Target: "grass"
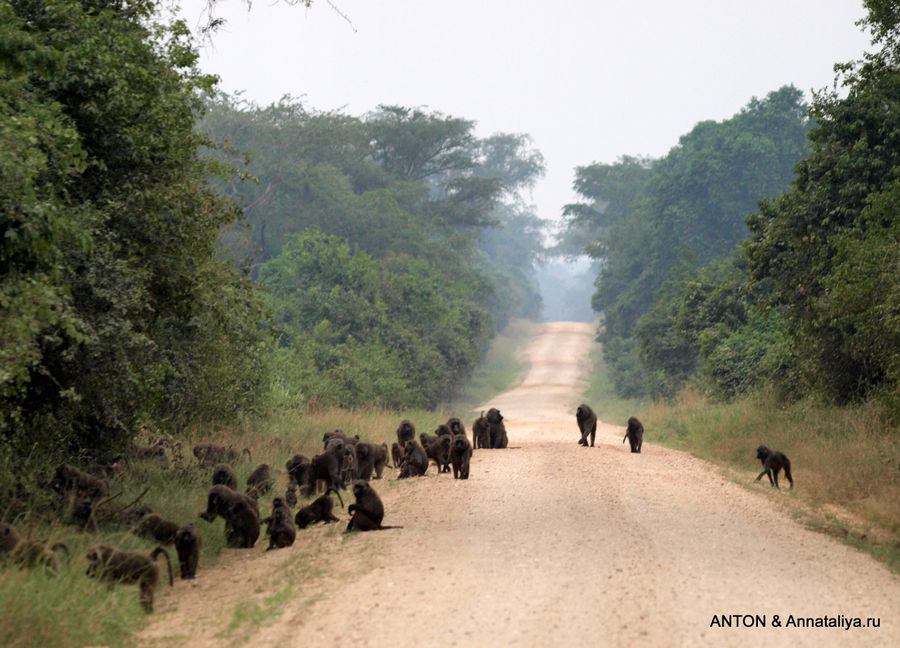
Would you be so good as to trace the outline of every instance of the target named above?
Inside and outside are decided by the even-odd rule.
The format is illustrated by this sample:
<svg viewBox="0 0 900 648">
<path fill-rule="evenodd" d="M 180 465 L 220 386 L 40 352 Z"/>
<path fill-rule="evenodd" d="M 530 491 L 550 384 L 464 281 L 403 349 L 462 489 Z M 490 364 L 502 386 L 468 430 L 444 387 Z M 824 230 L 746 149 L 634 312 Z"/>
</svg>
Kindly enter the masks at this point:
<svg viewBox="0 0 900 648">
<path fill-rule="evenodd" d="M 592 370 L 588 378 L 588 387 L 584 395 L 584 402 L 592 407 L 600 420 L 604 422 L 625 426 L 629 417 L 645 410 L 650 404 L 649 400 L 633 399 L 623 399 L 617 396 L 607 367 L 602 356 L 602 346 L 594 345 L 591 350 L 589 357 L 589 362 Z"/>
<path fill-rule="evenodd" d="M 249 451 L 232 464 L 241 485 L 258 463 L 269 463 L 276 477 L 276 490 L 260 499 L 260 512 L 267 515 L 274 495 L 283 493 L 288 482 L 284 462 L 298 452 L 310 457 L 320 451 L 324 433 L 337 429 L 372 442 L 390 444 L 396 440 L 396 429 L 402 419 L 411 419 L 419 432 L 432 432 L 451 416 L 460 416 L 468 427 L 471 423 L 471 409 L 513 385 L 521 377 L 523 368 L 516 355 L 537 325 L 519 320 L 510 325 L 491 345 L 484 364 L 460 399 L 434 411 L 416 410 L 393 412 L 372 408 L 359 410 L 284 408 L 270 411 L 262 417 L 209 425 L 189 431 L 168 449 L 168 466 L 154 459 L 125 464 L 111 480 L 112 492 L 117 495 L 105 510 L 114 512 L 134 501 L 150 506 L 164 517 L 180 524 L 194 522 L 201 541 L 200 571 L 213 565 L 225 546 L 222 520 L 208 523 L 198 519 L 198 513 L 205 509 L 212 469 L 199 470 L 190 449 L 196 443 L 208 441 Z M 98 533 L 84 533 L 70 526 L 51 525 L 34 518 L 10 520 L 25 536 L 67 543 L 72 558 L 56 578 L 39 569 L 22 569 L 0 559 L 0 647 L 17 648 L 51 645 L 60 648 L 90 645 L 131 646 L 133 633 L 144 626 L 149 619 L 139 606 L 137 586 L 108 586 L 85 576 L 87 547 L 101 542 L 128 550 L 148 552 L 158 543 L 140 538 L 111 522 L 101 523 Z M 254 597 L 232 611 L 222 636 L 251 638 L 256 627 L 277 616 L 305 580 L 310 566 L 298 561 L 289 568 L 296 577 L 274 585 L 266 596 Z M 178 578 L 177 557 L 173 547 L 168 548 Z M 389 479 L 384 488 L 394 486 Z"/>
<path fill-rule="evenodd" d="M 470 412 L 491 398 L 517 384 L 524 376 L 526 369 L 521 360 L 520 353 L 540 325 L 533 322 L 519 319 L 512 322 L 493 340 L 483 363 L 474 373 L 470 382 L 445 408 L 458 412 Z M 469 426 L 468 417 L 459 416 Z"/>
<path fill-rule="evenodd" d="M 851 407 L 837 407 L 808 400 L 785 406 L 768 393 L 760 393 L 729 403 L 710 402 L 694 391 L 685 391 L 673 403 L 654 403 L 641 416 L 648 440 L 691 452 L 699 457 L 730 468 L 736 481 L 754 487 L 749 481 L 759 473 L 761 466 L 755 455 L 757 445 L 765 445 L 785 453 L 791 461 L 795 485 L 793 491 L 785 488 L 786 480 L 781 476 L 783 500 L 808 527 L 842 539 L 869 552 L 900 574 L 900 429 L 889 423 L 885 412 L 877 405 L 872 403 Z"/>
</svg>

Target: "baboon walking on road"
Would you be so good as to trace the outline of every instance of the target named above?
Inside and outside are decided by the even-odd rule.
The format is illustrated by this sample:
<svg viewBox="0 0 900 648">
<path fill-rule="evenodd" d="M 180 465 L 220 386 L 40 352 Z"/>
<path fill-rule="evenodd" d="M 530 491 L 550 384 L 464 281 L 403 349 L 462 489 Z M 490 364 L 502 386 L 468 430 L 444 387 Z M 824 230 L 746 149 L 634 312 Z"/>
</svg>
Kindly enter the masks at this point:
<svg viewBox="0 0 900 648">
<path fill-rule="evenodd" d="M 591 407 L 585 404 L 581 404 L 576 411 L 576 419 L 581 435 L 579 445 L 588 447 L 588 437 L 590 437 L 590 446 L 594 448 L 596 432 L 597 424 L 597 417 Z"/>
</svg>

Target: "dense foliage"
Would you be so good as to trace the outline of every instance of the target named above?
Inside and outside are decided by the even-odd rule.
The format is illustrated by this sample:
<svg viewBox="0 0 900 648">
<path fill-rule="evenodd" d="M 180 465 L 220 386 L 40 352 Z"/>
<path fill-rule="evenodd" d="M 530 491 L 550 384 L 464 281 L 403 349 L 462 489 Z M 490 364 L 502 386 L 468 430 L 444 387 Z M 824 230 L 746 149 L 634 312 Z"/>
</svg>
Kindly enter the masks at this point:
<svg viewBox="0 0 900 648">
<path fill-rule="evenodd" d="M 234 179 L 222 189 L 244 207 L 245 225 L 229 227 L 222 239 L 234 254 L 245 258 L 254 275 L 270 292 L 271 324 L 280 335 L 275 374 L 282 402 L 316 402 L 335 405 L 433 406 L 454 392 L 475 369 L 492 334 L 515 316 L 536 316 L 541 304 L 535 281 L 535 262 L 542 252 L 541 223 L 522 196 L 543 171 L 543 160 L 524 135 L 498 134 L 482 140 L 473 136 L 471 121 L 410 108 L 383 106 L 365 118 L 311 110 L 289 97 L 263 108 L 223 95 L 211 103 L 203 126 L 213 139 L 226 141 L 232 152 L 226 161 L 241 166 L 240 154 L 247 152 L 246 180 Z"/>
<path fill-rule="evenodd" d="M 265 374 L 259 356 L 264 343 L 256 323 L 263 312 L 248 280 L 215 255 L 217 230 L 235 218 L 235 209 L 212 192 L 207 181 L 213 168 L 197 156 L 203 140 L 193 129 L 201 92 L 208 90 L 212 80 L 199 74 L 184 24 L 162 26 L 154 22 L 155 2 L 52 0 L 37 2 L 3 0 L 0 4 L 0 228 L 0 306 L 0 438 L 4 462 L 17 454 L 116 452 L 147 421 L 165 419 L 176 425 L 197 416 L 228 416 L 253 407 Z"/>
<path fill-rule="evenodd" d="M 868 0 L 866 20 L 878 50 L 857 62 L 837 65 L 835 88 L 815 93 L 806 126 L 798 92 L 788 87 L 752 104 L 733 120 L 720 125 L 701 124 L 663 161 L 624 159 L 615 165 L 580 168 L 576 188 L 592 201 L 569 208 L 568 246 L 586 231 L 597 238 L 586 247 L 603 262 L 593 306 L 604 315 L 605 354 L 616 371 L 617 386 L 621 394 L 671 395 L 691 379 L 719 397 L 730 398 L 763 383 L 787 399 L 816 394 L 841 404 L 878 396 L 895 413 L 900 411 L 900 184 L 900 5 L 893 0 Z M 808 157 L 792 164 L 803 153 L 802 134 L 808 128 Z M 745 215 L 749 231 L 740 230 Z M 759 199 L 756 213 L 748 205 Z M 791 178 L 781 194 L 778 186 Z"/>
<path fill-rule="evenodd" d="M 563 247 L 572 250 L 581 240 L 585 251 L 602 263 L 592 307 L 604 317 L 600 337 L 618 392 L 623 396 L 670 394 L 696 368 L 697 341 L 683 340 L 677 331 L 664 330 L 680 308 L 677 288 L 670 283 L 657 299 L 657 293 L 667 279 L 672 281 L 681 265 L 700 267 L 728 252 L 748 233 L 744 220 L 762 197 L 773 196 L 788 186 L 793 167 L 806 151 L 805 135 L 808 129 L 801 91 L 786 86 L 761 100 L 755 98 L 739 113 L 725 122 L 701 122 L 662 159 L 624 158 L 612 165 L 596 164 L 576 169 L 575 189 L 586 201 L 566 207 L 567 229 L 562 240 Z M 638 327 L 639 321 L 656 307 L 651 320 Z"/>
<path fill-rule="evenodd" d="M 749 247 L 752 281 L 772 291 L 766 303 L 783 313 L 796 361 L 789 376 L 803 391 L 814 390 L 840 402 L 858 400 L 879 392 L 900 407 L 897 391 L 900 381 L 900 235 L 900 55 L 898 44 L 900 8 L 896 2 L 867 1 L 870 12 L 867 22 L 881 49 L 859 62 L 837 66 L 841 88 L 817 93 L 811 112 L 818 126 L 810 134 L 811 156 L 799 165 L 789 193 L 764 203 L 749 221 L 753 234 Z"/>
</svg>

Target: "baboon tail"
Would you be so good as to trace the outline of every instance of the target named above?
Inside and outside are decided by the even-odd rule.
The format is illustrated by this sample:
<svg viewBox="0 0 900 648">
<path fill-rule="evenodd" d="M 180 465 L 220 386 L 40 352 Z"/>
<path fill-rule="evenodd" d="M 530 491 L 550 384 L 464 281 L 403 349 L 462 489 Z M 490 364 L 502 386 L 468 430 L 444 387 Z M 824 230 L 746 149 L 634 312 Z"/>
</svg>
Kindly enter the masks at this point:
<svg viewBox="0 0 900 648">
<path fill-rule="evenodd" d="M 376 528 L 376 530 L 400 529 L 405 528 L 402 526 L 390 526 L 392 525 L 386 526 L 382 525 Z"/>
<path fill-rule="evenodd" d="M 628 435 L 627 431 L 625 435 L 623 438 L 622 444 L 623 443 L 627 440 L 628 436 Z"/>
<path fill-rule="evenodd" d="M 342 509 L 344 505 L 340 492 L 336 489 L 332 487 L 330 487 L 326 490 L 325 494 L 326 496 L 329 492 L 333 492 L 337 495 L 340 502 Z"/>
<path fill-rule="evenodd" d="M 155 562 L 160 554 L 164 556 L 166 560 L 168 571 L 170 586 L 174 585 L 173 573 L 171 563 L 170 557 L 166 549 L 159 545 L 156 549 L 154 549 L 150 555 L 151 559 Z"/>
</svg>

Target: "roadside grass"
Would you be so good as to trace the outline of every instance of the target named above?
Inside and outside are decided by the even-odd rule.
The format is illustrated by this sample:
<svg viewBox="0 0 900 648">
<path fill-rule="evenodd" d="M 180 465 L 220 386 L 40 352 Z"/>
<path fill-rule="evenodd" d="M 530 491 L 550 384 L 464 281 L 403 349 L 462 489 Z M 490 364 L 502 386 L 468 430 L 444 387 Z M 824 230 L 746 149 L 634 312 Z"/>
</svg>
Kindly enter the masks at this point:
<svg viewBox="0 0 900 648">
<path fill-rule="evenodd" d="M 535 334 L 540 325 L 529 320 L 519 319 L 511 322 L 492 342 L 486 354 L 484 362 L 474 373 L 470 382 L 443 408 L 457 412 L 468 430 L 472 422 L 469 416 L 462 416 L 461 412 L 473 412 L 478 407 L 498 394 L 513 387 L 522 380 L 527 369 L 521 359 L 521 354 L 531 336 Z"/>
<path fill-rule="evenodd" d="M 472 421 L 471 409 L 516 383 L 524 368 L 516 356 L 538 325 L 522 320 L 509 325 L 489 349 L 485 362 L 461 398 L 434 411 L 418 410 L 395 412 L 372 408 L 348 410 L 311 407 L 274 409 L 259 417 L 211 424 L 187 431 L 167 448 L 167 464 L 155 459 L 127 462 L 109 479 L 114 498 L 98 512 L 98 532 L 82 532 L 71 526 L 50 525 L 34 516 L 9 520 L 27 537 L 67 543 L 71 557 L 55 578 L 41 569 L 22 568 L 0 559 L 0 646 L 14 648 L 53 646 L 59 648 L 93 645 L 117 647 L 133 645 L 133 634 L 152 619 L 139 606 L 137 585 L 110 586 L 85 576 L 87 547 L 103 542 L 125 550 L 150 552 L 158 543 L 138 537 L 109 518 L 131 504 L 148 505 L 165 518 L 181 525 L 193 522 L 202 541 L 199 571 L 212 567 L 226 546 L 221 518 L 209 524 L 197 517 L 205 508 L 213 468 L 199 469 L 191 450 L 196 443 L 211 442 L 232 447 L 241 454 L 233 466 L 242 487 L 255 465 L 268 462 L 276 480 L 273 490 L 259 499 L 260 515 L 268 516 L 273 496 L 284 494 L 288 481 L 284 462 L 298 452 L 311 457 L 321 451 L 323 434 L 336 429 L 371 442 L 391 444 L 396 440 L 396 430 L 402 419 L 412 420 L 418 433 L 431 433 L 451 416 L 460 416 L 468 430 Z M 254 629 L 277 617 L 307 577 L 310 566 L 299 559 L 290 568 L 296 576 L 274 586 L 265 597 L 256 597 L 228 612 L 229 623 L 223 628 L 223 636 L 252 638 Z M 171 545 L 168 549 L 175 579 L 179 578 L 177 554 Z M 389 468 L 380 487 L 386 489 L 396 486 Z M 149 443 L 154 435 L 150 433 L 140 442 Z M 352 503 L 352 496 L 344 496 L 345 505 Z M 264 532 L 257 544 L 265 542 Z"/>
<path fill-rule="evenodd" d="M 646 440 L 690 452 L 701 458 L 730 468 L 734 480 L 751 488 L 763 489 L 769 497 L 779 498 L 810 528 L 842 539 L 870 553 L 900 574 L 900 430 L 877 404 L 869 403 L 853 407 L 838 407 L 806 400 L 787 406 L 778 403 L 772 395 L 762 392 L 728 403 L 711 402 L 695 391 L 687 390 L 671 403 L 654 403 L 642 415 Z M 779 492 L 771 488 L 765 476 L 758 482 L 753 481 L 762 468 L 755 454 L 759 444 L 781 451 L 790 459 L 795 488 L 791 491 L 782 471 Z"/>
</svg>

